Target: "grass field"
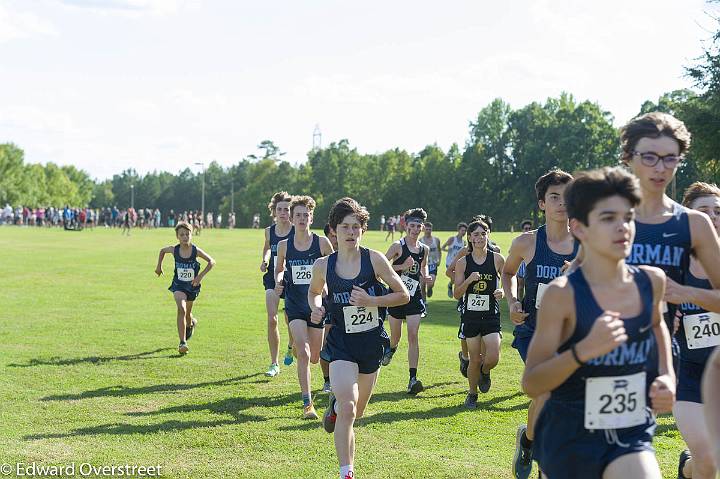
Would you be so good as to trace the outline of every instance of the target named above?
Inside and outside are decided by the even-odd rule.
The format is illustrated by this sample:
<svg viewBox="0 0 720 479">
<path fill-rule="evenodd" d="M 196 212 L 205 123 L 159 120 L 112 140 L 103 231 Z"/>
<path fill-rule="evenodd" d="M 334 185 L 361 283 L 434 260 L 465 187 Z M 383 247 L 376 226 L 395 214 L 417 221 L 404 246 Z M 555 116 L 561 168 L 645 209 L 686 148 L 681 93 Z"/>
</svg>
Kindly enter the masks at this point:
<svg viewBox="0 0 720 479">
<path fill-rule="evenodd" d="M 61 465 L 71 463 L 161 465 L 163 477 L 332 478 L 338 474 L 333 441 L 317 421 L 304 421 L 294 364 L 272 380 L 263 376 L 268 364 L 264 300 L 258 267 L 263 230 L 205 231 L 194 242 L 217 259 L 217 266 L 206 278 L 194 311 L 200 322 L 187 357 L 178 357 L 174 302 L 168 288 L 172 272 L 171 258 L 166 257 L 164 277 L 158 279 L 153 272 L 160 247 L 175 243 L 172 230 L 138 231 L 124 238 L 117 229 L 73 232 L 7 227 L 0 228 L 4 276 L 0 314 L 0 463 L 33 462 Z M 523 364 L 511 346 L 512 333 L 503 307 L 504 338 L 500 365 L 494 370 L 492 390 L 480 397 L 478 411 L 467 411 L 462 406 L 468 385 L 458 370 L 458 316 L 441 279 L 420 331 L 421 356 L 418 375 L 428 389 L 417 397 L 407 396 L 407 350 L 404 338 L 391 365 L 383 369 L 365 418 L 356 423 L 356 475 L 362 478 L 430 477 L 435 478 L 509 478 L 516 426 L 526 421 L 527 398 L 518 389 Z M 655 443 L 665 478 L 675 476 L 677 456 L 684 446 L 671 418 L 661 418 Z M 364 244 L 384 251 L 388 246 L 379 232 L 367 233 Z M 493 237 L 506 253 L 512 235 L 495 232 Z M 317 392 L 323 385 L 319 367 L 313 367 L 313 387 Z M 315 407 L 323 411 L 328 398 L 318 393 Z M 283 325 L 282 343 L 288 339 Z M 443 240 L 451 233 L 438 233 Z"/>
</svg>

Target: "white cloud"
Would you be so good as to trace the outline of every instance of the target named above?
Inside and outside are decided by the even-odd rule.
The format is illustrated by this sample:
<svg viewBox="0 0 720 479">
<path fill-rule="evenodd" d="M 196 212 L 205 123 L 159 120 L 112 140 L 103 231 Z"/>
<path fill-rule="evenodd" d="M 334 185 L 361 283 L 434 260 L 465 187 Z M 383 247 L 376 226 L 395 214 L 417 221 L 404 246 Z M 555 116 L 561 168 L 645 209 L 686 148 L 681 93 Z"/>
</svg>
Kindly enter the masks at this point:
<svg viewBox="0 0 720 479">
<path fill-rule="evenodd" d="M 66 6 L 112 13 L 139 13 L 172 14 L 177 13 L 182 9 L 190 6 L 197 5 L 198 2 L 193 0 L 56 0 Z"/>
<path fill-rule="evenodd" d="M 27 12 L 21 12 L 6 5 L 0 4 L 0 43 L 4 43 L 12 40 L 28 38 L 38 35 L 57 35 L 57 31 L 51 23 L 33 13 Z"/>
</svg>

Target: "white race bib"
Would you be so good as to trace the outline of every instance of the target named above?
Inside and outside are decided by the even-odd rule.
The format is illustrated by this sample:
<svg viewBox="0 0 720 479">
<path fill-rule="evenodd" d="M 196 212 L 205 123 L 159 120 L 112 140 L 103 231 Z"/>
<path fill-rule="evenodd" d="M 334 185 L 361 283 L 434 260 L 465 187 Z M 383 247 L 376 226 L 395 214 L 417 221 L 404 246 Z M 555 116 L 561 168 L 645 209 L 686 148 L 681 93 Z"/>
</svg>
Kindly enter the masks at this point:
<svg viewBox="0 0 720 479">
<path fill-rule="evenodd" d="M 467 309 L 470 311 L 489 311 L 490 302 L 489 295 L 469 294 L 467 302 Z"/>
<path fill-rule="evenodd" d="M 377 307 L 344 306 L 343 311 L 345 328 L 345 332 L 349 334 L 364 332 L 379 327 L 379 315 Z"/>
<path fill-rule="evenodd" d="M 608 377 L 595 377 L 587 378 L 585 392 L 585 419 L 584 424 L 585 428 L 590 430 L 601 429 L 612 429 L 625 428 L 640 425 L 646 423 L 646 372 L 641 372 L 633 375 Z"/>
<path fill-rule="evenodd" d="M 187 282 L 191 282 L 193 281 L 195 277 L 195 273 L 193 268 L 177 268 L 177 276 L 179 281 Z"/>
<path fill-rule="evenodd" d="M 538 283 L 538 284 L 535 303 L 536 309 L 539 309 L 541 304 L 542 297 L 543 297 L 548 286 L 548 284 L 542 283 Z"/>
<path fill-rule="evenodd" d="M 312 276 L 312 265 L 295 265 L 291 266 L 293 283 L 297 285 L 305 285 L 310 284 Z"/>
<path fill-rule="evenodd" d="M 698 349 L 712 347 L 720 345 L 720 314 L 708 312 L 704 313 L 684 316 L 683 320 L 686 338 L 689 349 Z"/>
<path fill-rule="evenodd" d="M 406 275 L 402 275 L 400 278 L 405 285 L 408 290 L 411 297 L 415 295 L 416 292 L 419 285 L 418 281 Z"/>
</svg>

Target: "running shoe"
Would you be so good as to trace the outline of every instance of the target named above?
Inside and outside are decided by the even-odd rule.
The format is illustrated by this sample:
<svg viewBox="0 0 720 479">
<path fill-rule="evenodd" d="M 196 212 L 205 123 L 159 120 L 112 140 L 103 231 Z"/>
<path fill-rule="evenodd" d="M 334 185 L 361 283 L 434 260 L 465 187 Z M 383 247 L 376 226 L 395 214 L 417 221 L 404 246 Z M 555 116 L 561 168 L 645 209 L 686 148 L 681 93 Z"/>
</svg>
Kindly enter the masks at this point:
<svg viewBox="0 0 720 479">
<path fill-rule="evenodd" d="M 192 318 L 191 326 L 190 327 L 186 327 L 186 341 L 190 339 L 192 336 L 194 332 L 194 330 L 197 324 L 197 320 L 194 318 Z"/>
<path fill-rule="evenodd" d="M 689 450 L 685 450 L 683 451 L 682 451 L 679 458 L 678 473 L 678 479 L 687 479 L 687 478 L 683 473 L 683 469 L 687 461 L 692 457 L 690 452 Z"/>
<path fill-rule="evenodd" d="M 471 394 L 469 392 L 465 400 L 464 405 L 467 409 L 476 409 L 477 407 L 478 394 Z"/>
<path fill-rule="evenodd" d="M 271 364 L 268 370 L 265 374 L 265 376 L 270 377 L 274 377 L 278 375 L 280 371 L 278 365 L 276 364 Z"/>
<path fill-rule="evenodd" d="M 312 402 L 305 406 L 304 405 L 304 410 L 303 415 L 305 419 L 318 419 L 319 417 L 316 411 Z"/>
<path fill-rule="evenodd" d="M 432 287 L 428 287 L 427 290 L 427 297 L 432 297 L 433 293 L 433 289 Z"/>
<path fill-rule="evenodd" d="M 424 390 L 424 389 L 423 385 L 421 381 L 417 380 L 417 378 L 412 378 L 409 382 L 407 389 L 407 393 L 412 395 L 416 395 Z"/>
<path fill-rule="evenodd" d="M 489 390 L 491 386 L 491 378 L 490 373 L 484 374 L 486 373 L 483 373 L 481 368 L 481 373 L 480 382 L 478 386 L 480 391 L 483 393 L 487 393 Z"/>
<path fill-rule="evenodd" d="M 395 353 L 391 348 L 387 347 L 386 346 L 385 351 L 381 361 L 382 366 L 388 366 L 390 363 Z"/>
<path fill-rule="evenodd" d="M 325 430 L 329 433 L 333 433 L 335 429 L 335 425 L 337 417 L 334 407 L 336 402 L 334 395 L 331 392 L 329 396 L 328 406 L 323 416 L 323 425 Z"/>
<path fill-rule="evenodd" d="M 462 375 L 466 378 L 467 378 L 467 372 L 469 365 L 469 360 L 464 359 L 462 355 L 462 351 L 460 351 L 459 353 L 458 351 L 458 356 L 460 363 L 460 371 Z"/>
<path fill-rule="evenodd" d="M 331 393 L 332 391 L 331 385 L 329 381 L 326 381 L 324 384 L 322 391 L 322 392 L 327 393 Z"/>
<path fill-rule="evenodd" d="M 285 366 L 290 366 L 293 362 L 294 358 L 293 357 L 292 347 L 289 347 L 286 352 L 283 362 Z"/>
<path fill-rule="evenodd" d="M 517 430 L 516 435 L 515 451 L 513 461 L 513 477 L 517 479 L 529 479 L 532 469 L 532 449 L 523 447 L 521 442 L 521 438 L 527 429 L 527 425 L 520 425 Z"/>
<path fill-rule="evenodd" d="M 188 347 L 186 342 L 184 341 L 182 342 L 180 342 L 178 349 L 179 354 L 184 355 L 189 351 L 189 347 Z"/>
</svg>

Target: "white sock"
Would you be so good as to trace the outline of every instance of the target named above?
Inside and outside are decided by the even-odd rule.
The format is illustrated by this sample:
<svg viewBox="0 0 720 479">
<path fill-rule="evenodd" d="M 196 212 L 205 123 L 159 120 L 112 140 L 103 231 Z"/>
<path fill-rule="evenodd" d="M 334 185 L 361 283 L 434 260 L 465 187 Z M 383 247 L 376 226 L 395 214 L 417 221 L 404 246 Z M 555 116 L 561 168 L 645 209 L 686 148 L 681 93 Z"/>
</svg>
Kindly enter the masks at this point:
<svg viewBox="0 0 720 479">
<path fill-rule="evenodd" d="M 347 476 L 350 475 L 350 477 L 354 477 L 353 470 L 353 465 L 347 465 L 345 466 L 341 466 L 340 469 L 340 479 L 346 479 Z"/>
</svg>

